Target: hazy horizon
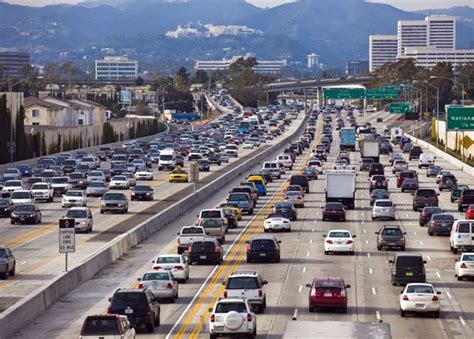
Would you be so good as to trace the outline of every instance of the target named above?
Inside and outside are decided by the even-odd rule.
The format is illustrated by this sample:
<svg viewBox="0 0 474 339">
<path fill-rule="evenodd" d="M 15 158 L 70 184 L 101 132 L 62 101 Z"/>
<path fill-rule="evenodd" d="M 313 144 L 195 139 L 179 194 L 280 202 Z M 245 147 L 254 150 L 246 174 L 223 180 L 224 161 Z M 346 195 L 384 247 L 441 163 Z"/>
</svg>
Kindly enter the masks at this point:
<svg viewBox="0 0 474 339">
<path fill-rule="evenodd" d="M 410 11 L 415 10 L 426 9 L 447 8 L 455 6 L 466 6 L 473 7 L 473 0 L 415 0 L 417 1 L 409 0 L 368 0 L 366 1 L 377 3 L 385 3 L 401 9 Z M 41 6 L 55 4 L 74 4 L 87 1 L 88 0 L 3 0 L 3 2 L 22 5 L 33 6 Z M 253 5 L 264 8 L 277 6 L 286 3 L 293 2 L 296 0 L 245 0 Z"/>
</svg>

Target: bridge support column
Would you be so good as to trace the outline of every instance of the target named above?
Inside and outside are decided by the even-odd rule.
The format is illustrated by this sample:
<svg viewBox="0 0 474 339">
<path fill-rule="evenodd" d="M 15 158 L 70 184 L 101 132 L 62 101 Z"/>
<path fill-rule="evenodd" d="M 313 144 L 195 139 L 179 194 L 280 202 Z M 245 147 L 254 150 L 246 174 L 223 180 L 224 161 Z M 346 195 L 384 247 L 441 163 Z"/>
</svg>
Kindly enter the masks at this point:
<svg viewBox="0 0 474 339">
<path fill-rule="evenodd" d="M 269 105 L 269 93 L 267 90 L 266 95 L 266 104 Z"/>
</svg>

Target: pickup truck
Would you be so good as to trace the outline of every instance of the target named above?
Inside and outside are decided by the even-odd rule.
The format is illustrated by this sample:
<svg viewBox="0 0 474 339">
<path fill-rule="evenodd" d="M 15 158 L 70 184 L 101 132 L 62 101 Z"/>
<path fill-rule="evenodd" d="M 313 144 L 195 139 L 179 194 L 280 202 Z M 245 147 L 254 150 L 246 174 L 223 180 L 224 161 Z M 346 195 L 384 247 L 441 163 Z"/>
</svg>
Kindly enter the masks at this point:
<svg viewBox="0 0 474 339">
<path fill-rule="evenodd" d="M 177 238 L 177 254 L 181 254 L 186 251 L 191 244 L 196 241 L 202 241 L 206 238 L 206 233 L 204 228 L 200 226 L 183 226 L 181 231 L 177 233 L 178 237 Z"/>
</svg>

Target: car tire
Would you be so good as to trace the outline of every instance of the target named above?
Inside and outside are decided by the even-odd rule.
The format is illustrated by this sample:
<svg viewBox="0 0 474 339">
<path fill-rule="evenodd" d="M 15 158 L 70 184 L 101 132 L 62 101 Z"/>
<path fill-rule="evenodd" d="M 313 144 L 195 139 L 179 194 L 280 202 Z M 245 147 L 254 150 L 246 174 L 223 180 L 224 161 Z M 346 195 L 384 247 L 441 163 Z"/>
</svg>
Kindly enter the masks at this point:
<svg viewBox="0 0 474 339">
<path fill-rule="evenodd" d="M 247 263 L 251 263 L 251 260 L 247 257 L 246 261 Z"/>
<path fill-rule="evenodd" d="M 352 257 L 354 255 L 354 251 L 350 251 L 349 253 Z"/>
<path fill-rule="evenodd" d="M 218 337 L 216 335 L 210 334 L 209 337 L 211 339 L 215 339 Z"/>
<path fill-rule="evenodd" d="M 102 210 L 100 210 L 100 214 L 104 214 L 104 211 Z"/>
<path fill-rule="evenodd" d="M 405 192 L 404 189 L 401 189 L 401 192 L 404 193 Z"/>
<path fill-rule="evenodd" d="M 406 316 L 406 312 L 402 310 L 400 310 L 400 315 L 401 317 L 405 317 Z"/>
<path fill-rule="evenodd" d="M 329 252 L 328 251 L 324 251 L 324 254 L 327 255 L 328 255 Z"/>
<path fill-rule="evenodd" d="M 264 232 L 266 233 L 270 231 L 269 230 L 264 228 Z"/>
<path fill-rule="evenodd" d="M 323 221 L 325 221 L 327 219 L 323 217 L 322 220 Z"/>
<path fill-rule="evenodd" d="M 406 249 L 405 245 L 404 247 L 403 245 L 401 248 L 401 251 L 405 251 Z"/>
<path fill-rule="evenodd" d="M 151 323 L 147 324 L 146 327 L 148 333 L 154 333 L 155 323 L 154 318 Z"/>
<path fill-rule="evenodd" d="M 14 225 L 16 223 L 12 220 L 10 221 L 11 225 Z"/>
<path fill-rule="evenodd" d="M 457 254 L 458 253 L 458 249 L 453 247 L 453 254 Z"/>
<path fill-rule="evenodd" d="M 434 312 L 433 313 L 433 317 L 435 318 L 439 318 L 440 314 L 440 312 L 438 311 Z"/>
<path fill-rule="evenodd" d="M 433 232 L 429 230 L 428 229 L 428 234 L 429 236 L 433 236 Z"/>
<path fill-rule="evenodd" d="M 7 272 L 3 272 L 5 273 L 0 273 L 0 280 L 5 280 L 7 277 Z"/>
<path fill-rule="evenodd" d="M 380 251 L 382 250 L 382 247 L 381 246 L 377 246 L 377 250 Z"/>
<path fill-rule="evenodd" d="M 344 307 L 341 309 L 342 313 L 347 313 L 347 307 Z"/>
<path fill-rule="evenodd" d="M 463 277 L 458 275 L 457 278 L 458 281 L 462 281 L 463 279 Z"/>
<path fill-rule="evenodd" d="M 454 203 L 454 199 L 450 198 L 450 202 L 453 203 Z"/>
<path fill-rule="evenodd" d="M 9 276 L 13 276 L 11 277 L 15 276 L 16 272 L 15 273 L 16 268 L 16 264 L 14 264 L 12 270 L 8 272 Z"/>
<path fill-rule="evenodd" d="M 308 309 L 310 313 L 312 313 L 316 310 L 311 306 L 309 306 L 309 309 Z"/>
<path fill-rule="evenodd" d="M 248 215 L 253 215 L 254 211 L 252 208 L 250 211 L 249 209 Z"/>
</svg>

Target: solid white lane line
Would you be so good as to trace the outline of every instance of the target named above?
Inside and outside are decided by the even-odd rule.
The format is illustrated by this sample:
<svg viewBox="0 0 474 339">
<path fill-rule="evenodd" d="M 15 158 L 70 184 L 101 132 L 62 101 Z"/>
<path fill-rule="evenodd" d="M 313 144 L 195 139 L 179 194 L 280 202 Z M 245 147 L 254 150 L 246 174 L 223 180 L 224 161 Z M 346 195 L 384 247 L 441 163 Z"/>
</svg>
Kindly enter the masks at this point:
<svg viewBox="0 0 474 339">
<path fill-rule="evenodd" d="M 305 273 L 307 269 L 306 267 L 303 267 L 303 273 Z"/>
<path fill-rule="evenodd" d="M 298 313 L 298 309 L 295 309 L 294 311 L 292 320 L 297 320 Z"/>
<path fill-rule="evenodd" d="M 306 256 L 309 257 L 310 253 L 311 252 L 307 251 Z"/>
<path fill-rule="evenodd" d="M 302 285 L 300 285 L 298 291 L 300 294 L 302 291 Z"/>
<path fill-rule="evenodd" d="M 376 314 L 376 319 L 379 321 L 381 321 L 381 316 L 379 311 L 377 309 Z"/>
<path fill-rule="evenodd" d="M 370 259 L 371 256 L 370 253 L 367 253 L 367 255 Z"/>
<path fill-rule="evenodd" d="M 376 295 L 376 291 L 375 287 L 372 287 L 372 291 L 373 295 Z"/>
<path fill-rule="evenodd" d="M 437 277 L 440 279 L 441 279 L 441 276 L 439 272 L 436 272 Z"/>
<path fill-rule="evenodd" d="M 431 261 L 431 257 L 428 255 L 426 256 L 428 261 Z"/>
<path fill-rule="evenodd" d="M 464 320 L 462 316 L 459 316 L 459 319 L 463 326 L 466 326 L 466 322 Z"/>
<path fill-rule="evenodd" d="M 449 299 L 452 299 L 452 297 L 449 291 L 446 291 L 446 294 Z"/>
</svg>

